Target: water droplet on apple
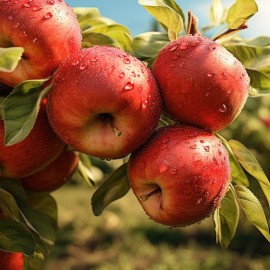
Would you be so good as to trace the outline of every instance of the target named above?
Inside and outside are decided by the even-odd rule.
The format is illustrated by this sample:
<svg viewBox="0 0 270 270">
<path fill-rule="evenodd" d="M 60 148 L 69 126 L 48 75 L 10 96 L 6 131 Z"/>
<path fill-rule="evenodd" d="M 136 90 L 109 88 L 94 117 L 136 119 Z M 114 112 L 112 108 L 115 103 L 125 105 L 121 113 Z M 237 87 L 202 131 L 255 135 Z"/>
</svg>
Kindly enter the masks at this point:
<svg viewBox="0 0 270 270">
<path fill-rule="evenodd" d="M 42 9 L 44 7 L 37 5 L 33 5 L 32 10 L 34 11 L 38 11 Z"/>
<path fill-rule="evenodd" d="M 144 102 L 143 100 L 141 105 L 143 109 L 146 109 L 148 105 L 148 100 L 144 100 Z"/>
<path fill-rule="evenodd" d="M 177 168 L 173 168 L 170 170 L 170 174 L 175 175 L 179 174 L 178 173 L 178 169 Z"/>
<path fill-rule="evenodd" d="M 197 203 L 196 201 L 197 205 L 198 205 L 202 203 L 203 199 L 202 198 L 198 198 Z"/>
<path fill-rule="evenodd" d="M 88 64 L 86 61 L 85 63 L 81 63 L 80 66 L 80 70 L 82 70 L 82 71 L 87 69 Z"/>
<path fill-rule="evenodd" d="M 9 21 L 13 20 L 13 17 L 12 16 L 8 16 L 8 20 L 11 20 Z"/>
<path fill-rule="evenodd" d="M 179 66 L 182 68 L 186 65 L 184 64 L 186 63 L 182 62 L 178 64 L 180 65 Z"/>
<path fill-rule="evenodd" d="M 37 42 L 37 38 L 33 38 L 32 40 L 35 44 Z"/>
<path fill-rule="evenodd" d="M 205 96 L 207 97 L 211 94 L 209 92 L 206 92 Z"/>
<path fill-rule="evenodd" d="M 180 57 L 180 53 L 175 53 L 172 58 L 174 60 L 176 60 Z"/>
<path fill-rule="evenodd" d="M 96 56 L 95 56 L 91 58 L 92 63 L 93 62 L 96 62 L 100 59 Z"/>
<path fill-rule="evenodd" d="M 178 45 L 177 44 L 173 44 L 169 47 L 169 51 L 171 51 L 171 52 L 176 50 L 178 47 Z"/>
<path fill-rule="evenodd" d="M 27 35 L 28 34 L 24 31 L 20 32 L 20 34 L 21 37 L 26 37 Z"/>
<path fill-rule="evenodd" d="M 120 78 L 124 78 L 125 77 L 125 73 L 123 72 L 121 72 L 119 76 Z"/>
<path fill-rule="evenodd" d="M 52 5 L 56 2 L 53 0 L 47 0 L 47 2 L 46 0 L 47 4 Z"/>
<path fill-rule="evenodd" d="M 193 144 L 191 145 L 190 146 L 191 149 L 196 149 L 197 147 L 197 145 L 195 144 Z"/>
<path fill-rule="evenodd" d="M 225 113 L 227 110 L 227 108 L 226 104 L 222 104 L 220 108 L 219 107 L 219 111 L 222 113 Z"/>
<path fill-rule="evenodd" d="M 168 138 L 164 138 L 162 141 L 163 144 L 168 144 L 169 140 Z"/>
<path fill-rule="evenodd" d="M 172 63 L 174 62 L 170 63 L 169 67 L 170 65 L 170 68 L 172 68 L 176 67 L 176 63 Z"/>
<path fill-rule="evenodd" d="M 130 64 L 131 62 L 129 58 L 126 58 L 122 61 L 126 64 Z"/>
<path fill-rule="evenodd" d="M 210 150 L 210 146 L 209 145 L 207 146 L 202 147 L 204 148 L 205 152 L 209 152 Z"/>
<path fill-rule="evenodd" d="M 125 86 L 124 85 L 124 90 L 132 90 L 134 87 L 134 83 L 131 82 L 127 82 Z"/>
<path fill-rule="evenodd" d="M 45 14 L 44 17 L 45 19 L 49 19 L 53 17 L 53 14 L 50 12 L 49 12 Z"/>
<path fill-rule="evenodd" d="M 180 50 L 184 50 L 190 47 L 190 44 L 186 43 L 188 42 L 184 42 L 180 44 L 179 48 Z"/>
<path fill-rule="evenodd" d="M 74 66 L 79 64 L 79 61 L 77 59 L 73 61 L 72 64 Z"/>
<path fill-rule="evenodd" d="M 207 73 L 207 77 L 211 78 L 215 76 L 214 72 L 209 72 L 211 73 Z"/>
<path fill-rule="evenodd" d="M 13 28 L 18 28 L 20 24 L 21 23 L 14 23 L 13 26 Z"/>
<path fill-rule="evenodd" d="M 188 88 L 189 88 L 193 87 L 194 83 L 194 82 L 193 78 L 189 78 L 185 81 L 188 82 L 186 84 Z"/>
<path fill-rule="evenodd" d="M 163 173 L 169 170 L 170 166 L 169 167 L 169 162 L 165 160 L 164 160 L 160 167 L 159 171 L 161 172 L 159 173 Z"/>
<path fill-rule="evenodd" d="M 216 49 L 217 45 L 216 47 L 216 44 L 211 44 L 208 48 L 212 51 Z"/>
<path fill-rule="evenodd" d="M 23 7 L 28 8 L 30 8 L 30 4 L 29 3 L 25 3 L 24 5 L 23 3 Z"/>
</svg>

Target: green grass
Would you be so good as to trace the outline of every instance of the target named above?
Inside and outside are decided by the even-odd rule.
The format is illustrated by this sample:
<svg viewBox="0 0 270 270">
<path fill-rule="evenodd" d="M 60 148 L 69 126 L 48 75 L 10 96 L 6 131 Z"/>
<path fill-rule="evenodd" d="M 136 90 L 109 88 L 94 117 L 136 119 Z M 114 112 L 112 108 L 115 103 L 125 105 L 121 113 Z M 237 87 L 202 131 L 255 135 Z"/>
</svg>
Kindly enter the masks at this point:
<svg viewBox="0 0 270 270">
<path fill-rule="evenodd" d="M 236 237 L 228 249 L 221 248 L 215 242 L 215 233 L 211 217 L 199 224 L 179 229 L 172 229 L 155 223 L 148 218 L 131 192 L 125 197 L 113 203 L 98 217 L 94 216 L 91 209 L 91 196 L 93 191 L 84 185 L 73 186 L 68 184 L 53 194 L 57 201 L 59 209 L 59 230 L 55 247 L 44 270 L 167 270 L 225 270 L 229 269 L 246 270 L 259 270 L 270 269 L 270 246 L 256 230 L 247 225 L 246 221 L 238 229 Z"/>
</svg>

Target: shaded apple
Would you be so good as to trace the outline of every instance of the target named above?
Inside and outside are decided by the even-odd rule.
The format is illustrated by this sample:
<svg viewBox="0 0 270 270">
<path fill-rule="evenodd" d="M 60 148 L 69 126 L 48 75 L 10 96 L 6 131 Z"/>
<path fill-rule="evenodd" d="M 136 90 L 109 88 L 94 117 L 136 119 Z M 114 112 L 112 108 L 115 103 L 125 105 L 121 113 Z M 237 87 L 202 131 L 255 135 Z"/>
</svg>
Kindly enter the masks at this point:
<svg viewBox="0 0 270 270">
<path fill-rule="evenodd" d="M 0 81 L 10 86 L 14 86 L 25 80 L 46 78 L 50 76 L 61 62 L 70 55 L 80 50 L 81 46 L 81 36 L 79 24 L 71 8 L 63 1 L 49 0 L 37 0 L 33 1 L 17 0 L 0 0 L 0 47 L 24 47 L 23 55 L 16 69 L 12 73 L 0 72 Z"/>
<path fill-rule="evenodd" d="M 145 211 L 151 219 L 159 223 L 170 226 L 186 226 L 200 221 L 207 217 L 218 207 L 228 188 L 231 179 L 230 172 L 231 172 L 228 153 L 218 138 L 212 133 L 202 129 L 187 125 L 177 125 L 161 128 L 155 132 L 149 141 L 136 151 L 131 154 L 128 164 L 128 175 L 132 189 Z"/>
<path fill-rule="evenodd" d="M 64 185 L 77 167 L 79 159 L 79 156 L 73 152 L 65 149 L 56 159 L 46 166 L 41 170 L 35 173 L 24 178 L 21 178 L 21 182 L 23 186 L 26 190 L 37 192 L 50 192 L 54 191 Z"/>
<path fill-rule="evenodd" d="M 199 35 L 187 35 L 181 37 L 165 46 L 159 53 L 154 61 L 152 70 L 159 86 L 163 100 L 164 108 L 167 114 L 177 121 L 182 123 L 191 124 L 212 131 L 218 131 L 228 126 L 238 115 L 241 111 L 247 99 L 250 79 L 242 63 L 237 59 L 228 51 L 224 47 L 209 39 Z"/>
<path fill-rule="evenodd" d="M 49 124 L 46 111 L 46 106 L 44 102 L 42 102 L 35 125 L 28 136 L 23 141 L 7 147 L 4 143 L 5 133 L 4 122 L 0 120 L 0 176 L 15 178 L 20 178 L 34 173 L 52 161 L 62 152 L 65 147 L 65 143 L 55 134 Z"/>
<path fill-rule="evenodd" d="M 158 123 L 161 111 L 161 98 L 154 78 L 149 68 L 139 60 L 120 49 L 106 46 L 96 46 L 83 50 L 75 56 L 71 56 L 68 60 L 61 64 L 53 76 L 53 87 L 48 96 L 47 109 L 50 123 L 54 130 L 61 139 L 78 151 L 100 158 L 120 158 L 129 154 L 146 141 L 154 131 Z"/>
<path fill-rule="evenodd" d="M 21 253 L 13 253 L 7 252 L 0 250 L 0 269 L 7 270 L 23 270 L 23 254 Z"/>
</svg>

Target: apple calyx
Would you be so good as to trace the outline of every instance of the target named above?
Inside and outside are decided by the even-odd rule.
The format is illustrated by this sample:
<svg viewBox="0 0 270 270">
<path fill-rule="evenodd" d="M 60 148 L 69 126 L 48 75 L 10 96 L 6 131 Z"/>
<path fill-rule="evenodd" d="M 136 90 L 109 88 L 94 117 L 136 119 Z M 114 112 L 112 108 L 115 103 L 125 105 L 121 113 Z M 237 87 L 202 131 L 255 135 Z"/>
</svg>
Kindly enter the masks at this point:
<svg viewBox="0 0 270 270">
<path fill-rule="evenodd" d="M 114 122 L 113 120 L 113 116 L 111 114 L 107 113 L 104 113 L 100 114 L 101 121 L 107 124 L 109 128 L 113 131 L 114 135 L 117 137 L 121 136 L 122 132 L 116 128 L 115 124 L 112 122 Z"/>
<path fill-rule="evenodd" d="M 141 197 L 139 198 L 143 201 L 146 201 L 151 197 L 154 195 L 159 194 L 157 193 L 161 193 L 161 189 L 158 185 L 158 187 L 147 194 L 139 196 Z"/>
</svg>

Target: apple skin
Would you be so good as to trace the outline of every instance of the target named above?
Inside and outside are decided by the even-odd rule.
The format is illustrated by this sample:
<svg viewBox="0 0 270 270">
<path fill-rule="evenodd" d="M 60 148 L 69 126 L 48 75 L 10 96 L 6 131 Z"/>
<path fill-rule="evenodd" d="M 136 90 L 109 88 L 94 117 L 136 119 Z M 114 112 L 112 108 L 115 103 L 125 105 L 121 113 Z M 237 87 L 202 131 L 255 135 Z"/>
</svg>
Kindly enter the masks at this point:
<svg viewBox="0 0 270 270">
<path fill-rule="evenodd" d="M 35 173 L 24 178 L 21 178 L 21 182 L 24 188 L 27 190 L 35 192 L 51 192 L 56 190 L 65 184 L 76 168 L 78 164 L 79 160 L 79 156 L 73 152 L 65 149 L 57 158 L 41 170 Z"/>
<path fill-rule="evenodd" d="M 247 99 L 250 79 L 242 63 L 223 47 L 215 42 L 199 35 L 187 35 L 181 37 L 165 46 L 158 54 L 153 64 L 152 71 L 160 88 L 161 93 L 163 100 L 164 109 L 168 115 L 178 122 L 194 125 L 212 131 L 218 131 L 228 126 L 238 115 L 241 111 Z"/>
<path fill-rule="evenodd" d="M 7 270 L 23 270 L 23 254 L 21 253 L 13 253 L 2 251 L 0 249 L 0 269 Z"/>
<path fill-rule="evenodd" d="M 17 0 L 0 0 L 0 47 L 23 47 L 24 51 L 23 56 L 15 70 L 12 73 L 0 72 L 0 81 L 11 86 L 15 86 L 25 80 L 46 78 L 50 76 L 61 62 L 72 54 L 75 53 L 81 49 L 81 31 L 77 20 L 71 8 L 63 1 L 58 1 L 37 0 L 33 1 Z"/>
<path fill-rule="evenodd" d="M 218 206 L 225 194 L 228 188 L 231 179 L 230 175 L 231 171 L 230 167 L 228 154 L 221 142 L 214 134 L 205 130 L 184 124 L 159 128 L 147 143 L 131 154 L 128 164 L 128 175 L 133 192 L 150 218 L 159 223 L 173 227 L 182 226 L 186 226 L 200 221 L 209 216 Z"/>
<path fill-rule="evenodd" d="M 76 56 L 72 56 L 59 66 L 53 77 L 53 86 L 48 95 L 47 110 L 50 123 L 57 135 L 76 150 L 100 158 L 115 159 L 124 157 L 136 149 L 150 137 L 158 123 L 162 107 L 162 103 L 158 87 L 149 68 L 136 58 L 119 49 L 106 46 L 96 46 L 83 50 Z"/>
<path fill-rule="evenodd" d="M 4 126 L 4 122 L 0 120 L 0 177 L 20 178 L 34 173 L 52 161 L 62 152 L 65 147 L 65 143 L 55 134 L 49 124 L 46 111 L 46 106 L 45 102 L 42 102 L 40 108 L 35 124 L 29 135 L 22 141 L 10 146 L 5 146 L 4 141 L 5 133 Z"/>
</svg>

